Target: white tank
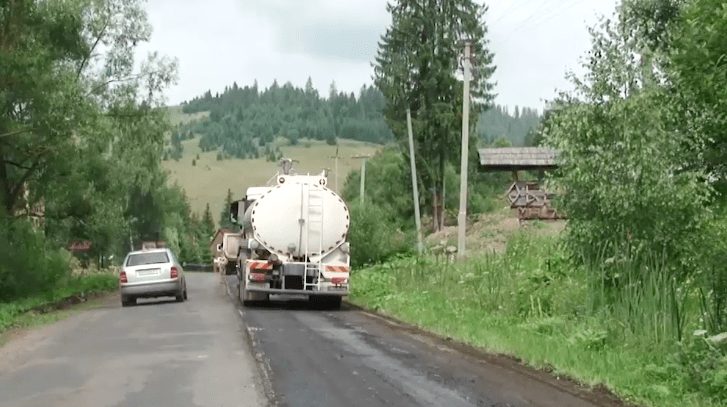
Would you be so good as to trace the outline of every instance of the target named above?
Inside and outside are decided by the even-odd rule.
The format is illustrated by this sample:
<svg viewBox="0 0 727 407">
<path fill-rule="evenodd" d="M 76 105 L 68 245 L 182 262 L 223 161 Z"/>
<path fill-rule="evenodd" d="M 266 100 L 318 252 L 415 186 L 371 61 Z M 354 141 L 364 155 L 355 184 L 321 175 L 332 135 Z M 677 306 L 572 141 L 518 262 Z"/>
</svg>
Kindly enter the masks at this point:
<svg viewBox="0 0 727 407">
<path fill-rule="evenodd" d="M 278 183 L 256 199 L 246 212 L 242 222 L 247 235 L 252 236 L 269 251 L 276 254 L 281 260 L 306 256 L 314 261 L 334 250 L 346 241 L 350 220 L 348 208 L 342 199 L 335 193 L 324 186 L 326 182 L 325 178 L 312 176 L 283 176 L 278 179 Z"/>
</svg>

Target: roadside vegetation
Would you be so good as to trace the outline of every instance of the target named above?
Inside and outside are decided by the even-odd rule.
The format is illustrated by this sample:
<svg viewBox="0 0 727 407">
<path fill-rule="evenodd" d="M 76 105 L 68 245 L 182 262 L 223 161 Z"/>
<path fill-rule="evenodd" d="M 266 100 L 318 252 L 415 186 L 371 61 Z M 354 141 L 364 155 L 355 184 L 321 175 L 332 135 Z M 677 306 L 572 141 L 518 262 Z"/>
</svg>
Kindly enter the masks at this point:
<svg viewBox="0 0 727 407">
<path fill-rule="evenodd" d="M 71 294 L 111 288 L 112 274 L 81 278 L 73 277 L 71 255 L 68 249 L 73 242 L 90 242 L 90 248 L 81 255 L 87 265 L 118 263 L 131 246 L 146 240 L 163 240 L 177 252 L 183 261 L 208 261 L 207 243 L 214 225 L 191 211 L 183 190 L 169 182 L 161 166 L 163 147 L 171 126 L 161 93 L 176 77 L 176 62 L 154 53 L 141 62 L 134 59 L 136 47 L 149 39 L 150 29 L 144 10 L 145 2 L 138 0 L 80 0 L 43 2 L 23 0 L 0 5 L 0 140 L 0 319 L 5 327 L 21 312 Z"/>
<path fill-rule="evenodd" d="M 115 274 L 106 272 L 96 272 L 75 276 L 70 276 L 59 282 L 52 288 L 47 290 L 41 294 L 35 294 L 10 302 L 0 302 L 0 333 L 12 328 L 18 327 L 35 321 L 39 315 L 45 315 L 51 311 L 62 308 L 67 305 L 85 301 L 95 295 L 107 293 L 118 288 L 118 279 Z"/>
<path fill-rule="evenodd" d="M 591 30 L 593 48 L 584 59 L 584 76 L 570 75 L 575 91 L 561 94 L 550 103 L 539 128 L 525 140 L 560 150 L 560 168 L 548 176 L 547 185 L 560 193 L 554 205 L 568 216 L 566 229 L 556 237 L 540 238 L 523 230 L 508 240 L 504 251 L 471 253 L 466 261 L 450 263 L 441 256 L 414 257 L 409 167 L 382 165 L 378 176 L 399 187 L 366 192 L 374 215 L 352 214 L 352 254 L 358 267 L 352 279 L 353 301 L 447 336 L 496 352 L 511 355 L 531 365 L 564 374 L 590 386 L 602 385 L 629 401 L 652 406 L 714 406 L 727 404 L 727 274 L 724 267 L 727 250 L 727 174 L 724 167 L 727 120 L 727 70 L 723 40 L 727 34 L 727 10 L 718 0 L 653 1 L 623 0 L 613 15 Z M 386 116 L 397 140 L 406 140 L 402 120 L 407 106 L 413 108 L 422 176 L 419 191 L 445 191 L 445 208 L 455 208 L 457 189 L 450 193 L 446 159 L 441 171 L 435 170 L 442 156 L 428 156 L 426 143 L 433 134 L 458 146 L 449 130 L 427 125 L 427 107 L 396 89 L 387 90 L 385 84 L 414 83 L 414 94 L 432 83 L 447 83 L 433 74 L 409 82 L 396 76 L 411 71 L 405 65 L 416 58 L 437 58 L 429 54 L 408 55 L 406 50 L 421 47 L 420 36 L 409 35 L 412 21 L 430 19 L 401 1 L 393 8 L 391 35 L 401 52 L 392 54 L 385 35 L 377 62 L 377 78 L 388 100 Z M 474 214 L 504 205 L 502 179 L 491 178 L 483 185 L 471 176 L 469 209 Z M 383 153 L 370 162 L 408 161 L 404 147 L 397 152 Z M 353 172 L 345 188 L 347 200 L 356 200 L 357 174 Z M 378 237 L 376 244 L 353 233 L 359 223 Z M 430 194 L 420 199 L 425 208 L 438 206 Z M 397 236 L 409 236 L 409 245 L 399 243 Z M 477 46 L 486 47 L 488 42 L 478 40 Z M 385 197 L 376 203 L 376 193 Z M 425 219 L 427 229 L 433 220 Z"/>
</svg>

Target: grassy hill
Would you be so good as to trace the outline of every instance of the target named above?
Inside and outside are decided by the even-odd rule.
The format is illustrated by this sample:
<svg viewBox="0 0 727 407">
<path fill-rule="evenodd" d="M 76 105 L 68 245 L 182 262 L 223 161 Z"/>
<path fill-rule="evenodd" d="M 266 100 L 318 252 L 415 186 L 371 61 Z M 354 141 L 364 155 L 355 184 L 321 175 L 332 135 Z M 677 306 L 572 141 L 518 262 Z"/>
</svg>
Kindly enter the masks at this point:
<svg viewBox="0 0 727 407">
<path fill-rule="evenodd" d="M 184 188 L 190 200 L 192 210 L 200 214 L 204 211 L 205 205 L 209 202 L 216 221 L 221 211 L 228 188 L 232 190 L 234 198 L 242 198 L 247 187 L 264 185 L 277 172 L 277 164 L 263 159 L 230 159 L 218 161 L 216 151 L 202 152 L 198 145 L 198 138 L 183 141 L 184 150 L 183 157 L 179 161 L 169 160 L 163 162 L 163 167 L 169 171 L 171 180 Z M 335 155 L 336 147 L 328 145 L 321 141 L 302 141 L 296 146 L 282 145 L 281 149 L 285 157 L 300 161 L 293 167 L 300 173 L 318 173 L 325 168 L 330 169 L 329 184 L 332 189 L 336 189 L 335 163 L 331 156 Z M 339 140 L 338 186 L 341 190 L 346 177 L 351 170 L 360 168 L 360 160 L 350 159 L 353 155 L 373 153 L 381 147 L 380 145 L 350 140 Z M 177 106 L 169 109 L 172 123 L 179 123 L 204 117 L 204 114 L 185 115 Z M 196 165 L 192 165 L 192 160 L 196 160 Z"/>
</svg>

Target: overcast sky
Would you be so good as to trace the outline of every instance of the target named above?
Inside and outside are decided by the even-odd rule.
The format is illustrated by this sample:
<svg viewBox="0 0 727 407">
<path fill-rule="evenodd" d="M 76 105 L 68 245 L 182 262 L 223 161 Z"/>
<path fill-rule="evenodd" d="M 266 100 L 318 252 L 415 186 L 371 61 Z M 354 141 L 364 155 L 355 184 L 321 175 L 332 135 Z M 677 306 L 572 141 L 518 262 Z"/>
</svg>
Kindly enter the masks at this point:
<svg viewBox="0 0 727 407">
<path fill-rule="evenodd" d="M 240 85 L 251 84 L 256 78 L 261 88 L 269 86 L 275 78 L 281 84 L 288 81 L 301 87 L 309 75 L 321 93 L 326 95 L 331 82 L 335 81 L 339 90 L 356 91 L 365 83 L 371 84 L 373 71 L 371 63 L 376 52 L 377 42 L 390 22 L 385 6 L 385 0 L 147 0 L 147 11 L 153 30 L 151 42 L 140 49 L 140 53 L 156 50 L 165 55 L 179 58 L 179 82 L 167 92 L 168 103 L 177 104 L 211 89 L 213 93 L 236 81 Z M 497 103 L 542 108 L 545 100 L 551 100 L 556 90 L 566 88 L 565 71 L 578 68 L 579 60 L 589 48 L 588 26 L 597 22 L 600 15 L 611 15 L 618 0 L 491 0 L 486 18 L 497 70 L 495 74 Z"/>
</svg>

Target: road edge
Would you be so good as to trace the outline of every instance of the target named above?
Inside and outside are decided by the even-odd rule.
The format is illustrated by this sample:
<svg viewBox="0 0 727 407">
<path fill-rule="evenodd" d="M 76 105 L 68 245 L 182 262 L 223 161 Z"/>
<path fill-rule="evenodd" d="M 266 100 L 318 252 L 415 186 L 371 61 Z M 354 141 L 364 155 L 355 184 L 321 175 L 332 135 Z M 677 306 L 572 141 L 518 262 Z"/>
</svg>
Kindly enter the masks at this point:
<svg viewBox="0 0 727 407">
<path fill-rule="evenodd" d="M 272 369 L 270 366 L 270 361 L 260 349 L 258 342 L 253 329 L 248 325 L 244 315 L 244 311 L 236 295 L 232 292 L 227 275 L 221 274 L 220 276 L 225 294 L 231 301 L 233 307 L 239 316 L 240 321 L 244 335 L 244 341 L 254 360 L 258 371 L 258 377 L 261 383 L 264 397 L 267 401 L 269 406 L 278 406 L 278 402 L 277 397 L 272 385 Z"/>
<path fill-rule="evenodd" d="M 494 353 L 458 340 L 435 333 L 424 328 L 399 319 L 384 312 L 370 309 L 355 303 L 348 299 L 343 299 L 346 307 L 360 312 L 367 317 L 381 321 L 385 323 L 392 328 L 410 334 L 422 336 L 436 344 L 477 360 L 481 363 L 494 365 L 525 376 L 588 402 L 605 407 L 641 407 L 620 398 L 608 388 L 601 384 L 594 386 L 589 386 L 569 376 L 562 374 L 555 375 L 551 369 L 540 369 L 529 365 L 519 358 L 505 354 Z"/>
</svg>

